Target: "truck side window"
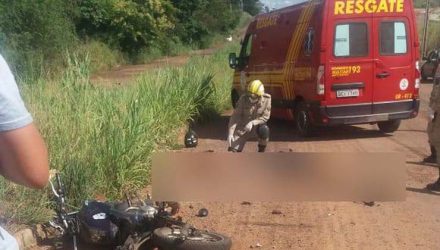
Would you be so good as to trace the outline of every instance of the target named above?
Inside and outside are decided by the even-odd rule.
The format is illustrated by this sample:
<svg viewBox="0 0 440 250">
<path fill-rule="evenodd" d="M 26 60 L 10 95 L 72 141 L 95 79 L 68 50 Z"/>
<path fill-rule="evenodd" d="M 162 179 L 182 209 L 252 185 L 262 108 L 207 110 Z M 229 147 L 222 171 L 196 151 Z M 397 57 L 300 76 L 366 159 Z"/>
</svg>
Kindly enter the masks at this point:
<svg viewBox="0 0 440 250">
<path fill-rule="evenodd" d="M 403 54 L 407 53 L 407 41 L 406 28 L 405 23 L 400 21 L 392 22 L 386 21 L 388 22 L 382 22 L 380 26 L 380 52 L 382 55 L 386 55 Z"/>
<path fill-rule="evenodd" d="M 312 54 L 314 45 L 314 31 L 313 29 L 309 29 L 306 35 L 306 37 L 304 43 L 304 52 L 306 56 L 310 56 Z"/>
<path fill-rule="evenodd" d="M 337 57 L 359 57 L 368 55 L 369 52 L 368 33 L 367 23 L 347 23 L 345 24 L 340 24 L 336 25 L 335 37 L 334 44 L 334 55 Z"/>
<path fill-rule="evenodd" d="M 241 60 L 240 66 L 243 67 L 247 66 L 249 59 L 251 55 L 252 49 L 252 43 L 253 35 L 251 34 L 247 34 L 243 42 L 240 54 L 240 62 Z"/>
<path fill-rule="evenodd" d="M 241 50 L 240 57 L 249 57 L 251 55 L 252 45 L 252 36 L 251 34 L 247 34 L 243 42 Z"/>
</svg>

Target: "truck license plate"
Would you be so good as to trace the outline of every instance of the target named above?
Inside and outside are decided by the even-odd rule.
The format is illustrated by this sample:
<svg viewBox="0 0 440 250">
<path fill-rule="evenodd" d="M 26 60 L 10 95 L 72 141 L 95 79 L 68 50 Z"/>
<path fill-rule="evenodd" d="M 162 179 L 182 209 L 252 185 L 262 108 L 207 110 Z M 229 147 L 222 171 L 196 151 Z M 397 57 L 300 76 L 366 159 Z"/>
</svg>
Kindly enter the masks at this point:
<svg viewBox="0 0 440 250">
<path fill-rule="evenodd" d="M 350 89 L 348 90 L 338 90 L 337 93 L 337 98 L 341 98 L 354 97 L 358 97 L 359 95 L 359 89 Z"/>
</svg>

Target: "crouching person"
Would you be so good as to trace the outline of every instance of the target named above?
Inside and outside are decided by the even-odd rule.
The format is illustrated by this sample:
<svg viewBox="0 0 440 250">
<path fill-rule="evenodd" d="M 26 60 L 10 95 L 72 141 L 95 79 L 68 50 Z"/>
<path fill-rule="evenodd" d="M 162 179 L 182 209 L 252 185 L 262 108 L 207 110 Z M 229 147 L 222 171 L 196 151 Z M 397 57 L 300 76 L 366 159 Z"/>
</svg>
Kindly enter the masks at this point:
<svg viewBox="0 0 440 250">
<path fill-rule="evenodd" d="M 265 152 L 267 144 L 269 140 L 269 128 L 266 124 L 270 118 L 271 112 L 271 96 L 265 93 L 263 82 L 256 80 L 250 83 L 247 89 L 247 92 L 241 96 L 231 117 L 229 123 L 229 128 L 228 141 L 229 147 L 228 151 L 237 152 L 242 152 L 245 145 L 249 139 L 258 138 L 258 152 Z"/>
</svg>

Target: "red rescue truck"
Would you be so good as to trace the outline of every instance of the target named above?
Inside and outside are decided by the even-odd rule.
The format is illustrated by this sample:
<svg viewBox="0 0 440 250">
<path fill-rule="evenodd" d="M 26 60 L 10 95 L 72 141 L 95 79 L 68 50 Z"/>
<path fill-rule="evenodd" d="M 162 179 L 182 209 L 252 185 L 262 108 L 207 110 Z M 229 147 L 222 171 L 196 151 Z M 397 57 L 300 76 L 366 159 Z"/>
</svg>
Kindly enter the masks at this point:
<svg viewBox="0 0 440 250">
<path fill-rule="evenodd" d="M 242 47 L 238 57 L 234 52 L 229 55 L 229 64 L 235 71 L 231 97 L 234 105 L 250 81 L 258 79 L 265 84 L 266 92 L 272 95 L 273 105 L 272 115 L 275 117 L 294 120 L 301 135 L 308 136 L 316 126 L 351 124 L 377 123 L 380 130 L 387 134 L 397 130 L 401 120 L 417 117 L 419 107 L 419 89 L 420 85 L 419 56 L 419 43 L 412 0 L 311 0 L 306 2 L 256 16 L 250 25 L 242 42 Z"/>
</svg>

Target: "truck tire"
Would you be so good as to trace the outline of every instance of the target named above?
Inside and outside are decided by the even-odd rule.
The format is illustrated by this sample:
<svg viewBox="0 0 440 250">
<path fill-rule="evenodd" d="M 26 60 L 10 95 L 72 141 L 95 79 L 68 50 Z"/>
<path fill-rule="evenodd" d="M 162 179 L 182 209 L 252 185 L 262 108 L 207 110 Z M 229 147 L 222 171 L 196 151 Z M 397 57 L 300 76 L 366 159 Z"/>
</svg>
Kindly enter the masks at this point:
<svg viewBox="0 0 440 250">
<path fill-rule="evenodd" d="M 231 239 L 227 237 L 217 233 L 205 231 L 200 231 L 200 236 L 194 237 L 188 236 L 186 240 L 181 240 L 172 234 L 172 229 L 169 227 L 162 227 L 154 230 L 153 235 L 153 244 L 158 247 L 162 250 L 205 250 L 209 249 L 216 250 L 229 250 L 232 245 Z"/>
<path fill-rule="evenodd" d="M 378 121 L 378 126 L 380 131 L 384 133 L 392 133 L 398 130 L 399 126 L 400 126 L 401 120 L 389 120 L 391 121 L 379 122 Z"/>
<path fill-rule="evenodd" d="M 313 125 L 312 125 L 310 116 L 309 111 L 305 103 L 303 102 L 302 102 L 298 104 L 294 113 L 295 122 L 297 129 L 298 132 L 301 137 L 308 137 L 312 136 L 313 132 Z"/>
</svg>

